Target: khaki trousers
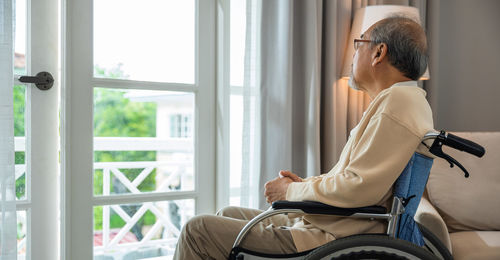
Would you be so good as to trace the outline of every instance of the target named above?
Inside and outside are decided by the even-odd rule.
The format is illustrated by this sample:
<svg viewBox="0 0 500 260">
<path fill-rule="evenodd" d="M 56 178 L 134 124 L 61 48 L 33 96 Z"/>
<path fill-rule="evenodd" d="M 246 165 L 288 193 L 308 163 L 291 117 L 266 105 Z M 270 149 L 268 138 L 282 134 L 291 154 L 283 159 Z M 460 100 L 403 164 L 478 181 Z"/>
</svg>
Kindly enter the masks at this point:
<svg viewBox="0 0 500 260">
<path fill-rule="evenodd" d="M 185 224 L 181 232 L 174 257 L 173 259 L 184 259 L 188 260 L 203 259 L 227 259 L 234 242 L 237 236 L 240 231 L 248 221 L 262 212 L 261 210 L 236 207 L 226 207 L 221 210 L 215 215 L 202 215 L 194 217 Z M 290 220 L 286 215 L 276 215 L 261 222 L 254 227 L 243 240 L 241 246 L 247 249 L 267 253 L 275 253 L 284 254 L 297 252 L 290 231 L 284 227 L 293 225 L 296 220 Z"/>
</svg>

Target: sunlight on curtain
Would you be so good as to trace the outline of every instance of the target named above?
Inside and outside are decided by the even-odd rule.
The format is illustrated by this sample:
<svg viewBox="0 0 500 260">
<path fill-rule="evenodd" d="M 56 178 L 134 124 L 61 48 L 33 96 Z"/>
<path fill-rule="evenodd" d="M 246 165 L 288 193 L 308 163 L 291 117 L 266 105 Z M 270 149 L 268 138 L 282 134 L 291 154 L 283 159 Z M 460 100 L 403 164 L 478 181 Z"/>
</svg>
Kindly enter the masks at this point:
<svg viewBox="0 0 500 260">
<path fill-rule="evenodd" d="M 16 221 L 15 186 L 14 159 L 14 139 L 13 106 L 13 49 L 14 5 L 13 0 L 3 0 L 0 6 L 0 108 L 0 207 L 1 211 L 0 220 L 0 259 L 5 260 L 16 259 L 17 255 L 17 247 L 16 234 L 17 236 Z"/>
<path fill-rule="evenodd" d="M 259 176 L 260 150 L 260 121 L 259 98 L 260 96 L 258 84 L 259 80 L 259 63 L 258 65 L 260 51 L 258 43 L 260 42 L 259 17 L 258 4 L 261 1 L 251 0 L 247 0 L 246 7 L 246 27 L 245 48 L 244 71 L 243 94 L 243 121 L 242 144 L 242 188 L 242 206 L 257 207 L 258 205 Z"/>
</svg>

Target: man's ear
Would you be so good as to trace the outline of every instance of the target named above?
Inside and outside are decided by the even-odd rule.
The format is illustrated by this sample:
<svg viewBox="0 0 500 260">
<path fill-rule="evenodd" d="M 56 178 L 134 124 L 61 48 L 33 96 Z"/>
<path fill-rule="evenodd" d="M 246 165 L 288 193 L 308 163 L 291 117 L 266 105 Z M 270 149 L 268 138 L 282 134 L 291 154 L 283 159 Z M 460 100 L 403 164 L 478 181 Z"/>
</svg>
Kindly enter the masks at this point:
<svg viewBox="0 0 500 260">
<path fill-rule="evenodd" d="M 385 57 L 386 57 L 387 53 L 387 45 L 384 43 L 379 43 L 381 44 L 377 44 L 375 48 L 373 49 L 372 58 L 372 66 L 374 66 L 382 62 Z"/>
</svg>

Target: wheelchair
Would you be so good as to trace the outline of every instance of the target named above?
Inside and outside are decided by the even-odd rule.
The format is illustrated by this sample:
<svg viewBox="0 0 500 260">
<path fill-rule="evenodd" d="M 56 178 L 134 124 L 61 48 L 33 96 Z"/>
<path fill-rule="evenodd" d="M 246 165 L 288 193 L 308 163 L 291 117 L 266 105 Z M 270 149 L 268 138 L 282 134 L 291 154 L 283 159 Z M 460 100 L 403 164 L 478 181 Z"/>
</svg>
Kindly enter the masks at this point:
<svg viewBox="0 0 500 260">
<path fill-rule="evenodd" d="M 394 259 L 454 259 L 449 251 L 433 233 L 418 223 L 413 219 L 427 182 L 434 159 L 415 153 L 410 160 L 401 174 L 395 182 L 394 187 L 392 207 L 389 211 L 383 206 L 370 206 L 358 208 L 340 208 L 313 201 L 275 201 L 270 208 L 249 221 L 239 233 L 234 243 L 229 256 L 229 260 L 300 259 Z M 291 213 L 329 215 L 357 218 L 386 220 L 388 224 L 386 233 L 378 234 L 359 234 L 337 239 L 311 250 L 292 254 L 267 254 L 246 249 L 240 246 L 246 235 L 256 224 L 265 219 L 278 214 L 288 214 Z M 464 172 L 465 178 L 469 177 L 468 171 L 456 160 L 442 151 L 443 145 L 472 154 L 481 158 L 485 152 L 483 146 L 444 131 L 427 133 L 421 141 L 432 154 L 448 161 L 452 168 L 455 164 Z M 424 141 L 434 139 L 431 146 L 427 145 Z"/>
</svg>

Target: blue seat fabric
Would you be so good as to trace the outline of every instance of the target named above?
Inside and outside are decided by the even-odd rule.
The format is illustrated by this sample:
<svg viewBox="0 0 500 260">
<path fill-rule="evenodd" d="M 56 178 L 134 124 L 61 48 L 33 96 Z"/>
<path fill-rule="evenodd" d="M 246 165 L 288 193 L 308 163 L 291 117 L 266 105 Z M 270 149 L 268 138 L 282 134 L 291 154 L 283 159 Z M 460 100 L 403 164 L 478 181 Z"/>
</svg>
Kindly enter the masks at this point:
<svg viewBox="0 0 500 260">
<path fill-rule="evenodd" d="M 401 174 L 395 182 L 393 195 L 403 199 L 407 199 L 412 196 L 415 196 L 409 200 L 405 207 L 404 213 L 400 215 L 398 229 L 396 232 L 396 237 L 411 242 L 420 246 L 424 245 L 423 237 L 414 219 L 415 214 L 419 204 L 425 188 L 433 162 L 433 159 L 419 153 L 415 153 L 411 158 Z"/>
</svg>

